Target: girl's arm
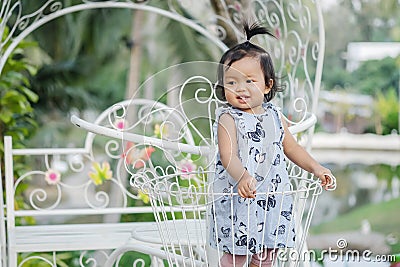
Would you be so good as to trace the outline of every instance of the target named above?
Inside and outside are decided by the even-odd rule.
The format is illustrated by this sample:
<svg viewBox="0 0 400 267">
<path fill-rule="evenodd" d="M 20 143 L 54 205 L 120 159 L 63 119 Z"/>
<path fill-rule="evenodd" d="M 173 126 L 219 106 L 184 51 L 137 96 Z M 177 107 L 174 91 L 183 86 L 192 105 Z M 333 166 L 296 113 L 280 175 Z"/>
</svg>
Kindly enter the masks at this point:
<svg viewBox="0 0 400 267">
<path fill-rule="evenodd" d="M 244 167 L 238 156 L 238 151 L 236 129 L 236 125 L 233 118 L 229 114 L 225 113 L 220 116 L 218 127 L 218 147 L 220 155 L 221 162 L 223 166 L 227 171 L 238 183 L 238 192 L 241 197 L 248 198 L 255 198 L 255 192 L 256 181 L 247 171 Z"/>
<path fill-rule="evenodd" d="M 283 146 L 285 155 L 293 162 L 300 167 L 308 172 L 312 173 L 316 176 L 321 180 L 321 185 L 327 189 L 332 182 L 331 179 L 332 174 L 330 170 L 326 168 L 321 165 L 301 146 L 297 142 L 293 136 L 289 131 L 286 121 L 282 117 L 281 120 L 284 128 L 285 136 L 284 134 Z"/>
</svg>

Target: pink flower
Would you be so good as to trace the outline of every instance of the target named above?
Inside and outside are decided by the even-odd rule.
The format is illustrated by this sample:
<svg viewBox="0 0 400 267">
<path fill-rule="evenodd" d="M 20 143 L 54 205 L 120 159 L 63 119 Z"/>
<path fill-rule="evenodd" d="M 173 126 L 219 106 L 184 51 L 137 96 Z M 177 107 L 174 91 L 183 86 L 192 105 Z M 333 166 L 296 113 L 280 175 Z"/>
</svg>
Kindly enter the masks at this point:
<svg viewBox="0 0 400 267">
<path fill-rule="evenodd" d="M 236 10 L 237 11 L 239 12 L 241 9 L 242 8 L 240 2 L 236 1 L 235 0 L 234 7 Z"/>
<path fill-rule="evenodd" d="M 305 51 L 306 53 L 305 47 L 303 46 L 300 51 L 301 55 L 301 57 L 304 57 L 305 55 Z"/>
<path fill-rule="evenodd" d="M 182 173 L 181 176 L 183 178 L 189 179 L 196 175 L 194 174 L 196 173 L 192 173 L 196 171 L 197 165 L 194 164 L 191 160 L 183 159 L 178 164 L 178 168 L 181 172 Z"/>
<path fill-rule="evenodd" d="M 53 185 L 58 184 L 61 178 L 61 174 L 57 170 L 49 169 L 48 169 L 45 174 L 45 180 L 49 185 Z"/>
<path fill-rule="evenodd" d="M 118 119 L 114 121 L 114 125 L 118 130 L 122 130 L 126 128 L 126 121 L 123 119 Z"/>
<path fill-rule="evenodd" d="M 280 39 L 281 35 L 280 29 L 278 28 L 276 28 L 275 31 L 275 37 L 278 39 Z"/>
<path fill-rule="evenodd" d="M 150 160 L 151 155 L 155 150 L 155 148 L 151 146 L 146 146 L 146 147 L 142 149 L 138 149 L 133 142 L 128 142 L 127 147 L 127 153 L 122 156 L 126 158 L 126 162 L 133 165 L 133 168 L 140 168 L 144 167 L 145 163 L 143 162 Z"/>
</svg>

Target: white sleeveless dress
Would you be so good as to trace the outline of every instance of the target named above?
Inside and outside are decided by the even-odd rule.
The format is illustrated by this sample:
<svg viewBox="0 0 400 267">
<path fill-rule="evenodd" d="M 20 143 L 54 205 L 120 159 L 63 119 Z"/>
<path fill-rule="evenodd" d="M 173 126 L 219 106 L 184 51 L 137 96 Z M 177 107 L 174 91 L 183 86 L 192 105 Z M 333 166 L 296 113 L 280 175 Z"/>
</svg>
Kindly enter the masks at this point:
<svg viewBox="0 0 400 267">
<path fill-rule="evenodd" d="M 265 114 L 251 114 L 232 107 L 217 108 L 216 113 L 216 121 L 213 128 L 214 136 L 217 136 L 218 120 L 222 114 L 229 113 L 235 121 L 237 130 L 238 153 L 243 165 L 247 170 L 257 181 L 257 194 L 255 199 L 246 199 L 239 196 L 224 196 L 214 199 L 212 208 L 210 212 L 210 246 L 231 254 L 242 255 L 260 253 L 265 248 L 276 248 L 293 247 L 295 240 L 295 226 L 292 218 L 293 200 L 292 196 L 272 192 L 291 191 L 282 144 L 284 132 L 278 110 L 272 103 L 264 103 Z M 232 188 L 233 192 L 237 192 L 237 181 L 232 178 L 221 164 L 219 152 L 216 161 L 214 180 L 211 191 L 219 193 L 230 193 Z"/>
</svg>

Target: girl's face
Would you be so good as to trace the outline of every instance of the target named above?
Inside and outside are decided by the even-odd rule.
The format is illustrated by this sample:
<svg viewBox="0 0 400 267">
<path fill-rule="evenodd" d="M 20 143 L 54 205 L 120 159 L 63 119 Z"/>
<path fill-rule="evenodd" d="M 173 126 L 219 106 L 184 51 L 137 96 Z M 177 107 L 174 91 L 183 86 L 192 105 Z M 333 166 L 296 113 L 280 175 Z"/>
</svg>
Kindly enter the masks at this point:
<svg viewBox="0 0 400 267">
<path fill-rule="evenodd" d="M 264 113 L 262 105 L 264 101 L 264 94 L 267 94 L 272 86 L 273 80 L 271 79 L 268 86 L 266 86 L 264 75 L 259 62 L 256 58 L 249 57 L 245 57 L 235 62 L 224 72 L 224 87 L 225 97 L 229 104 L 245 112 L 257 114 Z"/>
</svg>

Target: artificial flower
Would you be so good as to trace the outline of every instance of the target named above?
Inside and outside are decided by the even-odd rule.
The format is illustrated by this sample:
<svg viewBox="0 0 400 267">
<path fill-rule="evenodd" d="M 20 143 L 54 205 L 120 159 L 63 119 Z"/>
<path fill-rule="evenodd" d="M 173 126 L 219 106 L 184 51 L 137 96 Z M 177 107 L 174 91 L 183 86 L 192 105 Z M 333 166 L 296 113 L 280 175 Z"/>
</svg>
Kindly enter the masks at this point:
<svg viewBox="0 0 400 267">
<path fill-rule="evenodd" d="M 50 185 L 54 185 L 58 183 L 59 183 L 60 179 L 61 179 L 61 175 L 59 171 L 51 169 L 48 169 L 45 174 L 45 181 Z"/>
<path fill-rule="evenodd" d="M 193 161 L 186 159 L 184 159 L 179 162 L 178 163 L 178 168 L 181 172 L 181 177 L 184 178 L 190 179 L 191 178 L 196 174 L 192 173 L 197 170 L 197 165 L 192 162 Z"/>
<path fill-rule="evenodd" d="M 146 146 L 146 147 L 142 149 L 138 149 L 133 142 L 128 142 L 127 147 L 127 152 L 125 155 L 127 164 L 133 164 L 133 168 L 140 168 L 144 167 L 145 163 L 145 161 L 147 161 L 150 159 L 151 155 L 155 150 L 155 148 L 151 146 Z"/>
<path fill-rule="evenodd" d="M 238 13 L 239 11 L 240 13 L 240 11 L 242 8 L 242 6 L 240 2 L 239 1 L 235 1 L 234 3 L 234 7 Z"/>
<path fill-rule="evenodd" d="M 138 194 L 139 200 L 140 198 L 143 202 L 144 203 L 146 204 L 149 203 L 149 195 L 140 190 L 139 189 Z"/>
<path fill-rule="evenodd" d="M 281 33 L 280 28 L 276 28 L 275 31 L 275 37 L 279 40 L 281 36 Z"/>
<path fill-rule="evenodd" d="M 121 118 L 118 119 L 117 118 L 114 122 L 114 126 L 119 130 L 122 130 L 126 128 L 127 124 L 126 120 Z"/>
<path fill-rule="evenodd" d="M 157 138 L 162 138 L 167 136 L 168 134 L 168 128 L 165 123 L 161 125 L 159 124 L 155 124 L 154 127 L 154 132 L 155 136 L 159 137 Z"/>
<path fill-rule="evenodd" d="M 88 174 L 91 179 L 95 185 L 100 185 L 102 184 L 104 180 L 108 180 L 112 178 L 112 172 L 110 169 L 110 165 L 108 162 L 104 162 L 100 165 L 101 164 L 97 162 L 93 162 L 92 165 L 92 169 L 93 171 Z"/>
</svg>

